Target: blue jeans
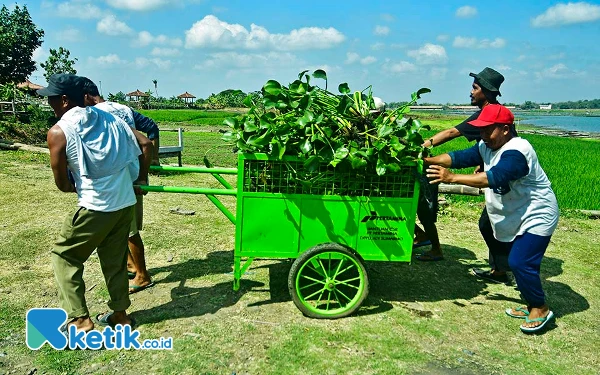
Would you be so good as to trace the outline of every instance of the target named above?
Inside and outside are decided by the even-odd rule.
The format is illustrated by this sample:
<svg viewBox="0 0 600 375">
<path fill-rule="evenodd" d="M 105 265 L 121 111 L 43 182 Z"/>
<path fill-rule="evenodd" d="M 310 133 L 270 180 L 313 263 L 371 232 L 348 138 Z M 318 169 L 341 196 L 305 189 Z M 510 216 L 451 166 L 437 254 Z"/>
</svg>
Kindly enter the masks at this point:
<svg viewBox="0 0 600 375">
<path fill-rule="evenodd" d="M 516 237 L 513 241 L 508 260 L 509 265 L 514 275 L 518 288 L 529 307 L 539 308 L 545 304 L 545 295 L 542 287 L 540 275 L 540 268 L 541 262 L 550 241 L 551 236 L 542 236 L 526 233 Z"/>
</svg>

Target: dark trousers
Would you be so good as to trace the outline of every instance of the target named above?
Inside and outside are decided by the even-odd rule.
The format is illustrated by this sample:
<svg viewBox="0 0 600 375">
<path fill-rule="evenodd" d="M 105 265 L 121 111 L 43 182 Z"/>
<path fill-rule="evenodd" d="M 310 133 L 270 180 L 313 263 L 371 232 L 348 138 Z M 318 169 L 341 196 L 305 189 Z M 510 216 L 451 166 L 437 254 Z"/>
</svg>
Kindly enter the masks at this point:
<svg viewBox="0 0 600 375">
<path fill-rule="evenodd" d="M 550 241 L 551 236 L 542 236 L 526 233 L 516 237 L 514 241 L 511 243 L 512 247 L 509 258 L 509 265 L 513 272 L 517 286 L 528 306 L 537 308 L 542 307 L 545 303 L 545 295 L 541 285 L 540 270 L 541 262 Z"/>
<path fill-rule="evenodd" d="M 479 220 L 479 226 L 480 232 L 489 249 L 489 262 L 491 269 L 501 272 L 510 271 L 509 263 L 508 259 L 512 244 L 498 241 L 494 236 L 490 220 L 488 214 L 487 209 L 484 207 L 483 211 Z"/>
</svg>

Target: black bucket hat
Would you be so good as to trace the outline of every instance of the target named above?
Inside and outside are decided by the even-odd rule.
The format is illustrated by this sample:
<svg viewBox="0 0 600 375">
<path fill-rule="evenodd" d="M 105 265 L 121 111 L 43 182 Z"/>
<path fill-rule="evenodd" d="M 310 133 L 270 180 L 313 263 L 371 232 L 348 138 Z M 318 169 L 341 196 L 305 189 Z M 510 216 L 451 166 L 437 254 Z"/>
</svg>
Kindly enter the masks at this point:
<svg viewBox="0 0 600 375">
<path fill-rule="evenodd" d="M 472 73 L 468 74 L 475 79 L 479 84 L 479 85 L 489 91 L 493 92 L 497 92 L 500 97 L 501 95 L 499 89 L 504 80 L 504 76 L 492 68 L 486 67 L 478 74 Z"/>
<path fill-rule="evenodd" d="M 72 74 L 58 73 L 50 76 L 48 80 L 48 86 L 44 88 L 37 90 L 37 93 L 41 96 L 49 96 L 66 95 L 72 98 L 81 98 L 84 96 L 83 91 L 84 82 L 82 77 Z"/>
</svg>

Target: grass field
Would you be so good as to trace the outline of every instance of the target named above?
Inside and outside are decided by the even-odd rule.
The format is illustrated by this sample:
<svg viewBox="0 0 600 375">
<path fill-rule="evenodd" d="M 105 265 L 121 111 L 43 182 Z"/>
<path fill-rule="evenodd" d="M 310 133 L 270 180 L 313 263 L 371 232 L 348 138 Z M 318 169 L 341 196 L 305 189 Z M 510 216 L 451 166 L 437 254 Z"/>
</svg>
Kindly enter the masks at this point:
<svg viewBox="0 0 600 375">
<path fill-rule="evenodd" d="M 47 346 L 35 353 L 26 348 L 24 338 L 24 316 L 29 307 L 57 307 L 56 288 L 48 254 L 58 233 L 59 224 L 76 203 L 75 194 L 60 193 L 54 185 L 47 155 L 4 151 L 0 153 L 0 242 L 2 246 L 0 257 L 0 373 L 10 373 L 81 374 L 233 374 L 574 374 L 597 374 L 600 324 L 594 310 L 600 303 L 600 263 L 596 255 L 599 245 L 600 221 L 568 217 L 562 218 L 542 265 L 542 276 L 549 303 L 558 317 L 556 325 L 542 336 L 525 336 L 518 330 L 519 321 L 504 316 L 504 308 L 520 304 L 518 291 L 504 285 L 483 283 L 468 274 L 472 266 L 484 266 L 487 252 L 477 229 L 477 218 L 482 208 L 479 204 L 457 203 L 445 208 L 438 222 L 446 260 L 432 263 L 366 263 L 371 286 L 369 297 L 357 315 L 330 322 L 303 317 L 290 300 L 286 284 L 290 261 L 256 260 L 243 279 L 240 292 L 232 291 L 234 227 L 204 196 L 152 193 L 145 197 L 144 239 L 147 249 L 148 268 L 157 286 L 132 296 L 131 310 L 143 338 L 174 337 L 173 351 L 54 351 Z M 94 315 L 105 311 L 107 295 L 96 256 L 87 261 L 85 275 L 89 308 Z M 218 186 L 213 180 L 197 175 L 176 174 L 152 177 L 153 185 Z M 196 211 L 192 217 L 168 213 L 173 206 Z M 234 199 L 224 199 L 226 207 L 235 208 Z"/>
</svg>

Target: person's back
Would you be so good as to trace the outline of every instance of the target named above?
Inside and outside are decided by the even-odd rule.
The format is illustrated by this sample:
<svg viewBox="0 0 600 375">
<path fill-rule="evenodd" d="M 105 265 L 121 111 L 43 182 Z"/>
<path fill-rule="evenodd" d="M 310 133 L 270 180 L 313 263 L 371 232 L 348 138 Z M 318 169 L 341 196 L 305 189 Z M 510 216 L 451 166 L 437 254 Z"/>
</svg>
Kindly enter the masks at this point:
<svg viewBox="0 0 600 375">
<path fill-rule="evenodd" d="M 137 146 L 135 136 L 125 122 L 109 113 L 90 107 L 84 108 L 76 107 L 66 112 L 57 124 L 63 131 L 67 140 L 66 149 L 68 166 L 74 178 L 79 200 L 79 206 L 96 211 L 110 212 L 135 204 L 136 200 L 132 186 L 138 175 L 140 150 Z"/>
</svg>

